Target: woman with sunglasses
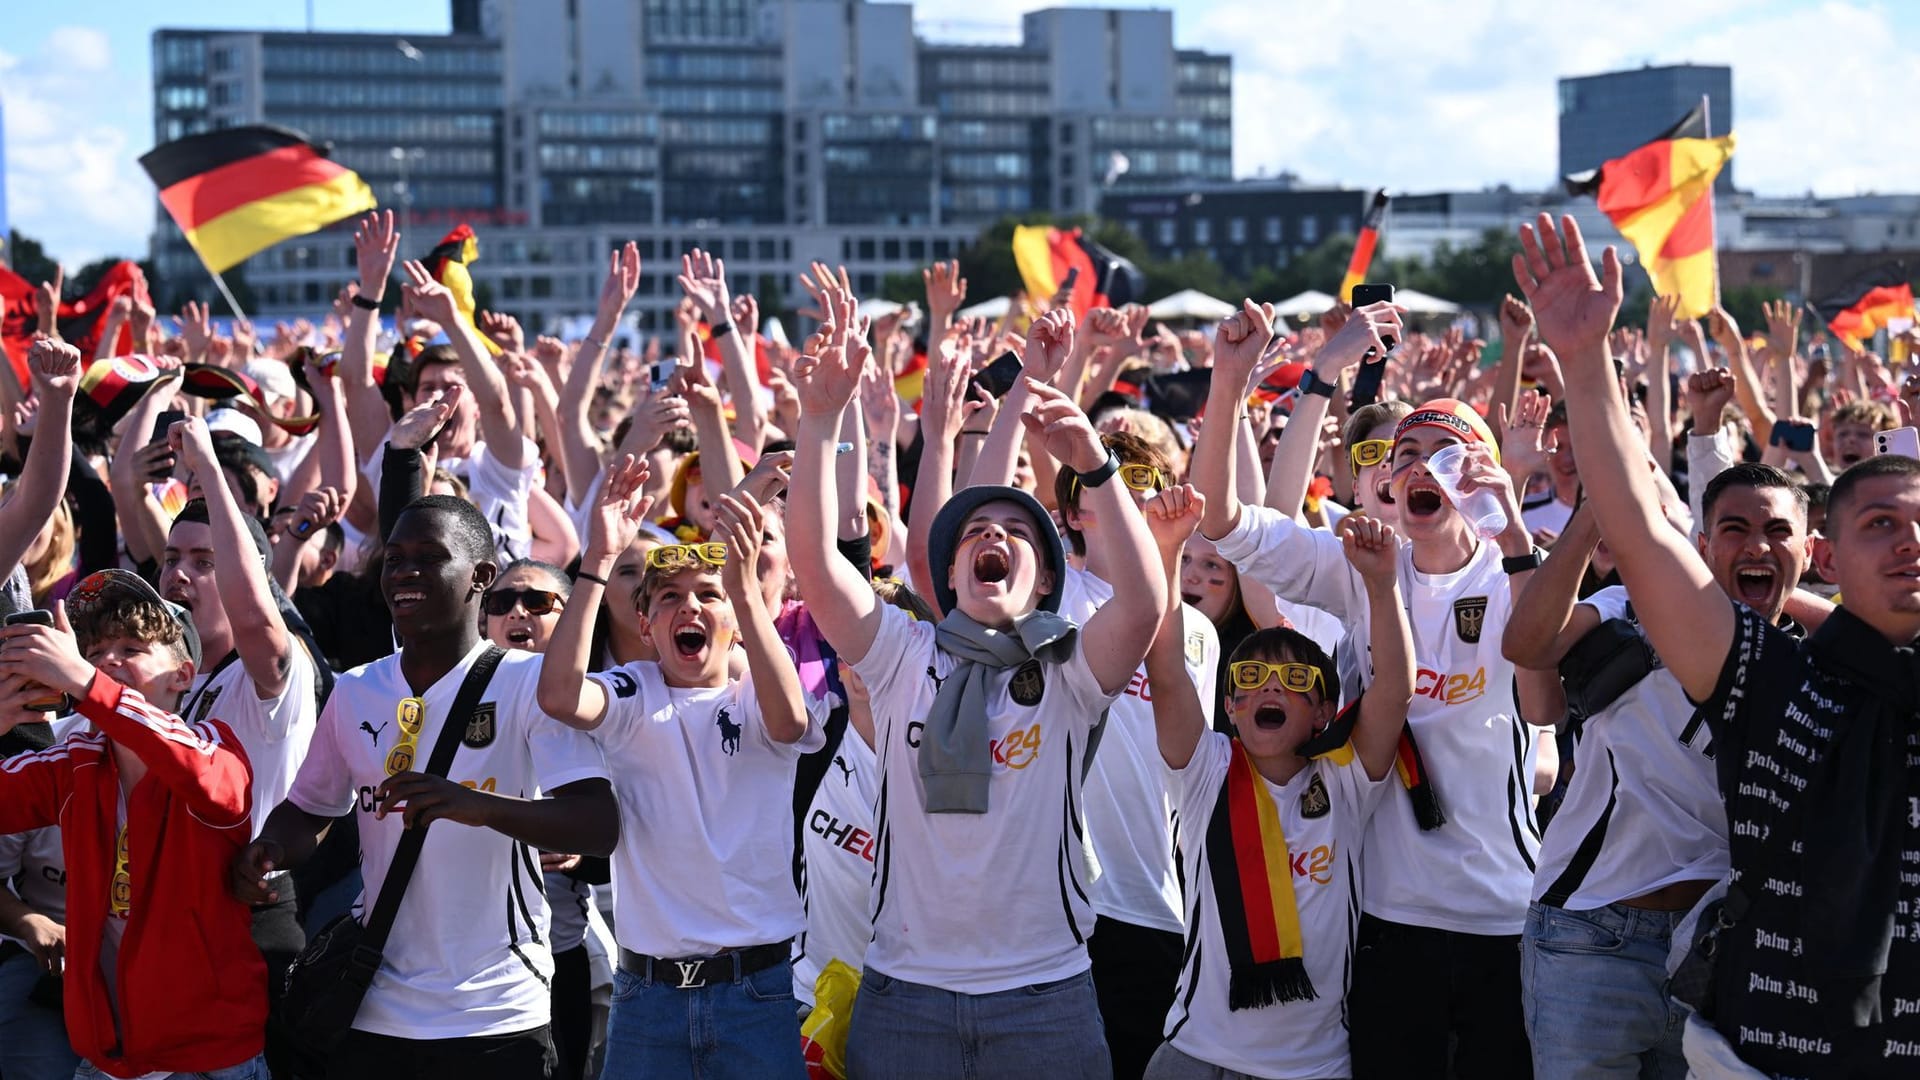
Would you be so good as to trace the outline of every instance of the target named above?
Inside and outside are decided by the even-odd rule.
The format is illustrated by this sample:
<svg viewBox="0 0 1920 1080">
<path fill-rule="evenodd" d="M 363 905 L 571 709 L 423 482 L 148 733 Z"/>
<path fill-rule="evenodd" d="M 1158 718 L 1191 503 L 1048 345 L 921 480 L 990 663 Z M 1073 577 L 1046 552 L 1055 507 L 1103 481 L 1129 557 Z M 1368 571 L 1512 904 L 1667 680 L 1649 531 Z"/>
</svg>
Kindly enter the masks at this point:
<svg viewBox="0 0 1920 1080">
<path fill-rule="evenodd" d="M 482 635 L 501 648 L 543 652 L 571 591 L 571 583 L 561 568 L 533 559 L 521 559 L 508 564 L 482 598 Z"/>
</svg>

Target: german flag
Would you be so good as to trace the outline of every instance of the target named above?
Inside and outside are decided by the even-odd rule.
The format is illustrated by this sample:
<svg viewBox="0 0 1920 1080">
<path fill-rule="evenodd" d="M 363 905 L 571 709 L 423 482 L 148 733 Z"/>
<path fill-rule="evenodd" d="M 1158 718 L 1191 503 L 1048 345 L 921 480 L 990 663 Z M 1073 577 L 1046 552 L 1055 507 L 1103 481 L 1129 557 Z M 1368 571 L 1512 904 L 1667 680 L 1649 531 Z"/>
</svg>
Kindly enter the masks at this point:
<svg viewBox="0 0 1920 1080">
<path fill-rule="evenodd" d="M 137 264 L 124 260 L 109 268 L 90 292 L 76 301 L 61 300 L 56 316 L 60 336 L 88 357 L 98 352 L 99 337 L 104 328 L 106 313 L 119 295 L 136 289 Z M 0 318 L 0 346 L 12 363 L 22 386 L 28 385 L 27 354 L 38 326 L 36 312 L 37 288 L 9 269 L 0 265 L 0 307 L 4 307 L 4 316 Z M 126 355 L 134 348 L 130 329 L 123 324 L 111 354 Z"/>
<path fill-rule="evenodd" d="M 457 309 L 469 328 L 493 355 L 502 353 L 501 348 L 474 325 L 475 301 L 473 285 L 468 266 L 478 260 L 477 236 L 468 224 L 460 223 L 423 259 L 423 264 L 432 277 L 451 291 Z"/>
<path fill-rule="evenodd" d="M 1352 289 L 1364 281 L 1376 248 L 1378 234 L 1389 200 L 1384 190 L 1380 190 L 1375 193 L 1362 223 L 1348 268 L 1337 295 L 1342 303 L 1351 303 Z"/>
<path fill-rule="evenodd" d="M 1851 348 L 1857 350 L 1893 319 L 1912 319 L 1915 315 L 1915 301 L 1910 280 L 1903 263 L 1886 263 L 1862 273 L 1840 289 L 1814 304 L 1815 309 L 1827 322 L 1829 329 Z"/>
<path fill-rule="evenodd" d="M 373 190 L 355 173 L 327 159 L 325 148 L 290 130 L 268 125 L 219 129 L 161 145 L 139 159 L 159 190 L 160 200 L 212 273 L 221 273 L 284 239 L 309 234 L 351 215 L 375 208 Z"/>
<path fill-rule="evenodd" d="M 1080 229 L 1063 230 L 1047 226 L 1017 226 L 1012 241 L 1013 254 L 1029 296 L 1037 300 L 1053 297 L 1072 270 L 1079 270 L 1068 304 L 1079 318 L 1095 307 L 1115 307 L 1138 301 L 1144 292 L 1145 278 L 1131 262 L 1085 236 Z"/>
<path fill-rule="evenodd" d="M 1570 194 L 1595 194 L 1599 207 L 1636 248 L 1659 296 L 1679 298 L 1678 316 L 1692 320 L 1710 312 L 1717 298 L 1712 183 L 1735 149 L 1734 137 L 1705 138 L 1704 109 L 1698 107 L 1653 141 L 1588 173 L 1565 178 Z"/>
<path fill-rule="evenodd" d="M 83 371 L 79 386 L 81 400 L 87 401 L 99 414 L 104 429 L 116 425 L 157 382 L 177 376 L 162 369 L 150 356 L 130 355 L 92 361 Z"/>
</svg>

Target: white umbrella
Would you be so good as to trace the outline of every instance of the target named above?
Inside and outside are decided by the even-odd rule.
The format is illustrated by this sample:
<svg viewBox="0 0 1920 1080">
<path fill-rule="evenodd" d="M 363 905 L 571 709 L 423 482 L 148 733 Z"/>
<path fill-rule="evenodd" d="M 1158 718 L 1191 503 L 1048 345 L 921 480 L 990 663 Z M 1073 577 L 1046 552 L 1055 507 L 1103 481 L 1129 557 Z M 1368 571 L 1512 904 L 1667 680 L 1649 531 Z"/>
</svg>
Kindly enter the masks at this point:
<svg viewBox="0 0 1920 1080">
<path fill-rule="evenodd" d="M 955 317 L 961 319 L 969 319 L 980 318 L 996 320 L 1005 316 L 1011 304 L 1010 298 L 1002 296 L 991 299 L 957 311 Z"/>
<path fill-rule="evenodd" d="M 1238 310 L 1234 305 L 1195 290 L 1189 289 L 1177 292 L 1150 305 L 1148 309 L 1150 317 L 1157 320 L 1184 319 L 1205 322 L 1216 322 L 1229 318 Z"/>
<path fill-rule="evenodd" d="M 1319 314 L 1332 308 L 1337 302 L 1333 296 L 1317 290 L 1308 290 L 1274 305 L 1275 316 L 1286 317 Z"/>
<path fill-rule="evenodd" d="M 1395 304 L 1414 314 L 1457 314 L 1462 310 L 1458 304 L 1409 288 L 1400 288 L 1395 291 L 1394 300 Z"/>
</svg>

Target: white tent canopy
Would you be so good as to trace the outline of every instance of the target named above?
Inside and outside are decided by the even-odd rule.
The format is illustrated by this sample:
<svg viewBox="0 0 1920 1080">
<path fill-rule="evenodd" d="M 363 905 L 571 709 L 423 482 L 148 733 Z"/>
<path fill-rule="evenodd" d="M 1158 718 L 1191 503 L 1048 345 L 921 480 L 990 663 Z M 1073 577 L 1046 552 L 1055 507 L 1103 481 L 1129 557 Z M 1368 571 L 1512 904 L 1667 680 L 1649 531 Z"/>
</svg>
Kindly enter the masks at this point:
<svg viewBox="0 0 1920 1080">
<path fill-rule="evenodd" d="M 991 299 L 960 310 L 955 313 L 955 318 L 966 319 L 981 318 L 997 320 L 1005 316 L 1011 304 L 1010 298 L 1002 296 Z"/>
<path fill-rule="evenodd" d="M 1332 308 L 1337 303 L 1333 296 L 1317 290 L 1308 290 L 1275 305 L 1275 315 L 1282 317 L 1319 314 Z"/>
<path fill-rule="evenodd" d="M 1458 314 L 1462 308 L 1457 304 L 1411 288 L 1398 288 L 1395 293 L 1395 303 L 1413 314 Z"/>
<path fill-rule="evenodd" d="M 856 314 L 862 318 L 877 319 L 895 314 L 903 310 L 904 305 L 888 300 L 875 298 L 862 301 L 857 305 Z"/>
<path fill-rule="evenodd" d="M 1157 320 L 1183 319 L 1207 322 L 1216 322 L 1229 318 L 1238 310 L 1234 305 L 1195 290 L 1187 289 L 1175 293 L 1151 304 L 1148 309 L 1150 317 Z"/>
</svg>

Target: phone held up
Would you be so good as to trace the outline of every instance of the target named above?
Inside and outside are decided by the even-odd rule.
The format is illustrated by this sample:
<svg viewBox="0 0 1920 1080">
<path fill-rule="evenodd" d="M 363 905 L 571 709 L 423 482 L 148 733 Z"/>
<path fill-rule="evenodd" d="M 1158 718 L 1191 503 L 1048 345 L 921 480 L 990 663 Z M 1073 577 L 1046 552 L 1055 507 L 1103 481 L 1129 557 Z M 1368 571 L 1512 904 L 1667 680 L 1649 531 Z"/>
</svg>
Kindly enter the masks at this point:
<svg viewBox="0 0 1920 1080">
<path fill-rule="evenodd" d="M 1776 421 L 1769 435 L 1769 445 L 1780 446 L 1794 452 L 1809 452 L 1814 448 L 1815 438 L 1815 426 L 1805 421 L 1781 419 Z"/>
<path fill-rule="evenodd" d="M 1382 339 L 1386 352 L 1379 355 L 1369 355 L 1356 373 L 1349 406 L 1354 410 L 1376 401 L 1385 371 L 1387 357 L 1397 345 L 1397 339 L 1385 335 Z M 1378 302 L 1392 303 L 1394 296 L 1394 285 L 1387 283 L 1361 283 L 1354 286 L 1351 296 L 1351 306 L 1356 309 Z"/>
<path fill-rule="evenodd" d="M 1905 426 L 1875 433 L 1876 454 L 1884 455 L 1891 454 L 1916 458 L 1920 458 L 1920 430 L 1912 426 Z"/>
<path fill-rule="evenodd" d="M 65 695 L 35 683 L 35 689 L 45 691 L 26 703 L 26 708 L 33 712 L 53 712 L 63 714 L 72 710 Z M 54 622 L 51 612 L 43 609 L 35 609 L 8 614 L 3 621 L 4 626 L 24 625 L 53 626 Z"/>
</svg>

